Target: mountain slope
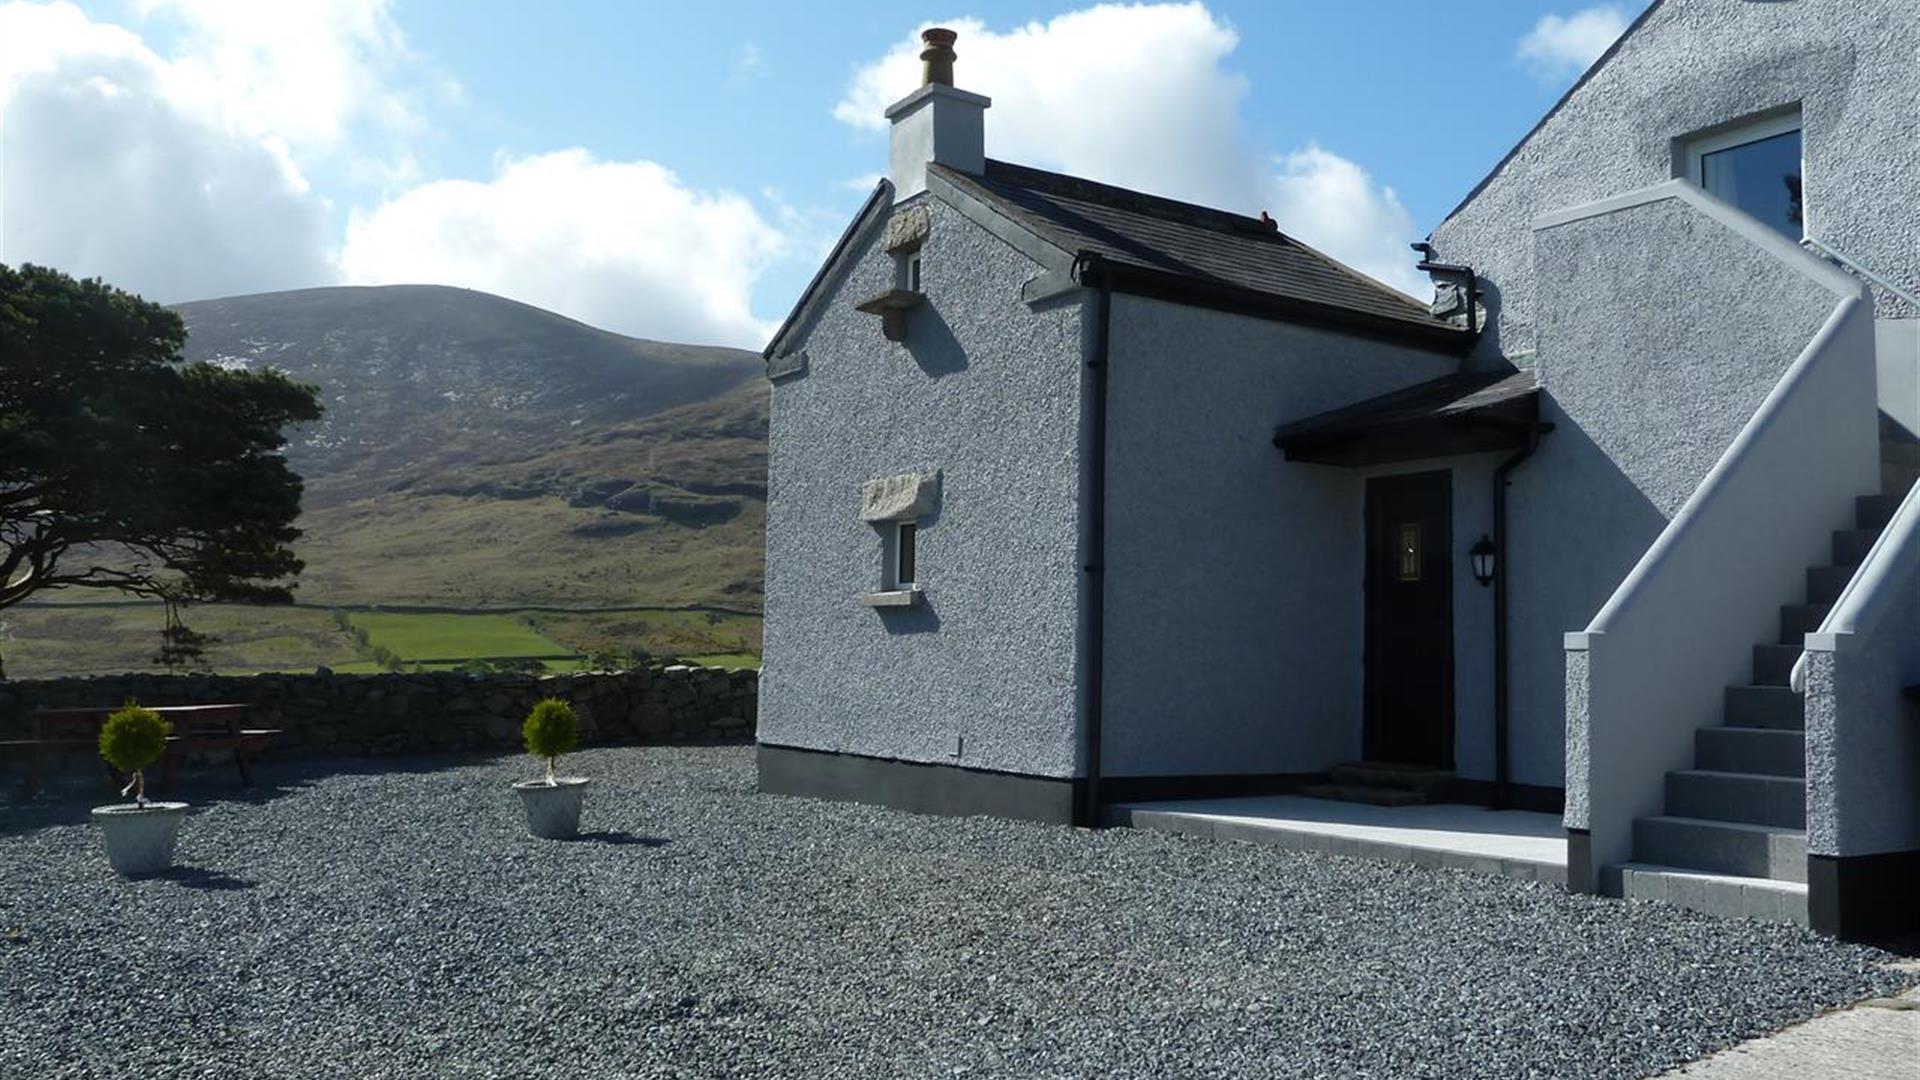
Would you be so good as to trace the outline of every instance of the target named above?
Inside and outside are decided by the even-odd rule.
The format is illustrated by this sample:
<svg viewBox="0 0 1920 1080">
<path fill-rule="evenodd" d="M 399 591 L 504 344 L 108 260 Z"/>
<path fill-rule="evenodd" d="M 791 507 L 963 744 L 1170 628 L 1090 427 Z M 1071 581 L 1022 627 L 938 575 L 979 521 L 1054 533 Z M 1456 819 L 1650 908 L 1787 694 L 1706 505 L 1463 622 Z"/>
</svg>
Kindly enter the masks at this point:
<svg viewBox="0 0 1920 1080">
<path fill-rule="evenodd" d="M 601 331 L 539 309 L 483 293 L 433 286 L 316 289 L 205 301 L 178 306 L 189 327 L 188 358 L 235 366 L 272 366 L 320 387 L 327 417 L 294 432 L 287 456 L 307 483 L 299 550 L 308 563 L 298 594 L 303 602 L 602 605 L 711 603 L 758 608 L 763 554 L 767 396 L 759 356 L 742 350 L 649 342 Z"/>
<path fill-rule="evenodd" d="M 713 604 L 757 610 L 760 605 L 764 551 L 767 391 L 757 380 L 715 398 L 576 437 L 517 459 L 446 468 L 403 481 L 390 491 L 306 511 L 301 552 L 309 562 L 300 597 L 309 601 L 422 603 L 456 600 L 466 606 L 662 604 Z"/>
<path fill-rule="evenodd" d="M 235 366 L 273 366 L 320 387 L 328 415 L 297 433 L 288 458 L 308 482 L 308 506 L 318 508 L 377 493 L 428 472 L 517 457 L 596 430 L 716 396 L 755 378 L 762 369 L 758 356 L 742 350 L 644 341 L 602 331 L 546 311 L 489 294 L 437 285 L 325 288 L 237 297 L 178 305 L 189 329 L 188 358 Z"/>
</svg>

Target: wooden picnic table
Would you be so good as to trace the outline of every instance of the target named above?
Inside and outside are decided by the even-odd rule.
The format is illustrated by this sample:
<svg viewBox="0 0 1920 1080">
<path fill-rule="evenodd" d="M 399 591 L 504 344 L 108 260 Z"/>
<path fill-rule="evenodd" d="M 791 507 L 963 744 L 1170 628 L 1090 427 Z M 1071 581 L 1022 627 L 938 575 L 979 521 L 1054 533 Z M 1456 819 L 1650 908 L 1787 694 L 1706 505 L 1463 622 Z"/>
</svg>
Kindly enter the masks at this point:
<svg viewBox="0 0 1920 1080">
<path fill-rule="evenodd" d="M 168 737 L 158 789 L 170 788 L 180 760 L 194 750 L 232 749 L 243 786 L 251 786 L 249 759 L 281 733 L 281 729 L 242 727 L 250 705 L 243 703 L 214 703 L 147 707 L 173 724 L 173 731 Z M 97 749 L 100 730 L 109 716 L 125 705 L 93 707 L 44 709 L 34 711 L 34 735 L 31 739 L 0 741 L 0 747 L 20 748 L 27 752 L 27 788 L 30 793 L 39 790 L 44 753 L 55 749 L 64 755 L 74 749 Z M 118 777 L 109 765 L 109 774 Z"/>
</svg>

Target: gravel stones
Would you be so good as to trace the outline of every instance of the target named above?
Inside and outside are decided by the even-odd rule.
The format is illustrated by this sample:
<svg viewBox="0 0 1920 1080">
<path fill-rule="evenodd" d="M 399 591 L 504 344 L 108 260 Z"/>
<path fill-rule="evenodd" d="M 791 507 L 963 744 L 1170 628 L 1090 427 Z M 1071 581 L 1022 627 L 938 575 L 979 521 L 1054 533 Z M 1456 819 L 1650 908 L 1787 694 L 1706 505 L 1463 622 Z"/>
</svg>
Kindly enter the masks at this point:
<svg viewBox="0 0 1920 1080">
<path fill-rule="evenodd" d="M 9 809 L 0 823 L 0 1076 L 515 1077 L 1604 1077 L 1645 1075 L 1830 1007 L 1906 985 L 1881 954 L 1781 926 L 1714 920 L 1669 907 L 1571 896 L 1538 884 L 1126 830 L 1090 831 L 986 819 L 945 819 L 754 793 L 750 749 L 636 747 L 569 754 L 568 768 L 596 778 L 584 834 L 572 843 L 530 839 L 508 781 L 528 776 L 527 759 L 268 764 L 260 791 L 237 792 L 217 770 L 193 789 L 175 871 L 138 882 L 113 877 L 85 823 L 88 792 Z"/>
</svg>

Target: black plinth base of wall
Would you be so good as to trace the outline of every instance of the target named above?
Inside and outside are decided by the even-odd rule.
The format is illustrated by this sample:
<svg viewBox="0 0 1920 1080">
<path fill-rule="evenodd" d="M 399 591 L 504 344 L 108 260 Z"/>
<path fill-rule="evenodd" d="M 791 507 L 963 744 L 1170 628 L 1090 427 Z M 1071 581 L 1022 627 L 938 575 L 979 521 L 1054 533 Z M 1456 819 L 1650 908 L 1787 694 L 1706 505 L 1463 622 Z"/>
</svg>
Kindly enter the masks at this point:
<svg viewBox="0 0 1920 1080">
<path fill-rule="evenodd" d="M 1808 855 L 1808 917 L 1812 929 L 1847 940 L 1877 943 L 1909 939 L 1920 934 L 1920 850 L 1854 856 Z"/>
<path fill-rule="evenodd" d="M 1328 774 L 1323 772 L 1284 774 L 1219 774 L 1164 776 L 1104 776 L 1099 787 L 1102 804 L 1231 798 L 1295 793 L 1305 786 L 1327 782 Z"/>
<path fill-rule="evenodd" d="M 761 744 L 757 749 L 758 780 L 760 792 L 877 804 L 917 813 L 960 816 L 985 815 L 1062 824 L 1075 824 L 1083 781 L 1031 776 Z"/>
<path fill-rule="evenodd" d="M 1591 836 L 1589 830 L 1569 828 L 1567 832 L 1567 888 L 1569 892 L 1589 893 L 1597 891 L 1597 881 L 1592 866 Z"/>
</svg>

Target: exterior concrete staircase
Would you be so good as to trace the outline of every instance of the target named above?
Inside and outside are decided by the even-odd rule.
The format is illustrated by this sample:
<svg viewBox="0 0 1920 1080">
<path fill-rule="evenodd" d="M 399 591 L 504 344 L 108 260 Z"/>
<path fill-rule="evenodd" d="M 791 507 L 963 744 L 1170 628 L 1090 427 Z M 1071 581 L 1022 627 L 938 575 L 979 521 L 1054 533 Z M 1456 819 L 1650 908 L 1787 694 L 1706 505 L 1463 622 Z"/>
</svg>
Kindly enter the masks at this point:
<svg viewBox="0 0 1920 1080">
<path fill-rule="evenodd" d="M 1625 898 L 1662 900 L 1716 915 L 1807 924 L 1804 699 L 1790 688 L 1790 672 L 1802 653 L 1805 634 L 1817 629 L 1920 473 L 1920 443 L 1882 436 L 1882 493 L 1857 498 L 1855 528 L 1832 533 L 1832 564 L 1807 570 L 1805 602 L 1781 607 L 1779 641 L 1753 646 L 1753 683 L 1726 688 L 1723 725 L 1696 731 L 1694 767 L 1666 775 L 1664 814 L 1635 821 L 1633 862 L 1607 868 L 1602 888 Z"/>
</svg>

